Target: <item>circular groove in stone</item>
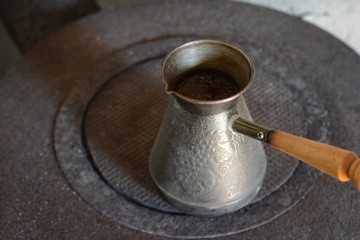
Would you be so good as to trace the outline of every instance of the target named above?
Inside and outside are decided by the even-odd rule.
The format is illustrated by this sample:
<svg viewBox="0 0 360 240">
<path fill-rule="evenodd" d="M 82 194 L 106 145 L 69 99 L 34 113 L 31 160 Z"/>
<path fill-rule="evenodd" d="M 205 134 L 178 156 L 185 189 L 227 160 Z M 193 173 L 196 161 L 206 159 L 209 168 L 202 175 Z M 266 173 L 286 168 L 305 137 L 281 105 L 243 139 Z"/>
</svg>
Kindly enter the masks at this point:
<svg viewBox="0 0 360 240">
<path fill-rule="evenodd" d="M 297 167 L 293 175 L 284 182 L 278 190 L 258 201 L 234 213 L 214 218 L 206 218 L 168 214 L 152 210 L 132 202 L 109 185 L 95 170 L 89 159 L 88 150 L 84 148 L 82 136 L 82 124 L 86 109 L 91 100 L 105 83 L 119 72 L 123 73 L 127 69 L 149 59 L 155 59 L 173 48 L 185 39 L 166 39 L 134 45 L 132 49 L 127 49 L 114 55 L 89 76 L 91 84 L 74 88 L 65 101 L 59 112 L 55 126 L 54 142 L 58 160 L 67 178 L 83 199 L 98 211 L 112 219 L 132 228 L 142 231 L 166 236 L 181 237 L 190 237 L 221 236 L 244 231 L 264 224 L 284 213 L 300 200 L 310 191 L 319 174 L 308 166 L 301 164 Z M 116 59 L 128 59 L 128 63 L 123 63 L 123 66 L 118 66 Z M 243 44 L 248 52 L 254 44 Z M 307 86 L 313 94 L 313 100 L 318 100 L 315 92 L 311 91 L 311 86 Z M 217 228 L 218 223 L 222 225 L 221 229 Z M 143 53 L 143 55 L 134 54 L 134 52 Z M 302 81 L 297 78 L 292 78 L 297 81 Z M 254 119 L 258 118 L 255 113 Z"/>
<path fill-rule="evenodd" d="M 89 107 L 85 121 L 85 138 L 97 169 L 112 187 L 129 198 L 145 206 L 162 211 L 177 213 L 178 211 L 167 203 L 158 193 L 156 188 L 151 179 L 148 168 L 148 157 L 162 119 L 167 102 L 167 95 L 163 92 L 164 87 L 159 72 L 159 67 L 162 59 L 154 59 L 135 66 L 125 71 L 107 84 L 102 91 L 97 94 Z M 281 80 L 269 77 L 267 82 L 258 83 L 247 95 L 247 99 L 254 115 L 258 121 L 263 122 L 268 118 L 267 122 L 271 126 L 277 125 L 283 115 L 288 119 L 282 128 L 291 129 L 301 135 L 306 135 L 306 127 L 300 124 L 305 121 L 302 107 L 292 93 Z M 296 160 L 284 156 L 267 148 L 268 168 L 263 188 L 253 202 L 257 201 L 270 194 L 281 186 L 292 174 L 298 164 Z M 261 85 L 270 90 L 262 94 L 261 98 L 257 97 L 262 90 Z M 269 109 L 270 107 L 274 109 L 270 113 L 261 115 L 263 109 Z M 296 103 L 290 112 L 284 107 Z M 283 97 L 270 97 L 276 94 Z"/>
</svg>

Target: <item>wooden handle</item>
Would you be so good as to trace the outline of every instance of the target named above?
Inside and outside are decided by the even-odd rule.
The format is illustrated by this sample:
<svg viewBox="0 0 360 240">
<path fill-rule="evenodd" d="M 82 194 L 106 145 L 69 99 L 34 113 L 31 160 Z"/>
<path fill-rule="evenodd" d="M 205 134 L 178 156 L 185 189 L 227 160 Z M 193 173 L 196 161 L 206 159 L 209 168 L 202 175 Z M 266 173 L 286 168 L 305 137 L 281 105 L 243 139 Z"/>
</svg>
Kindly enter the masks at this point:
<svg viewBox="0 0 360 240">
<path fill-rule="evenodd" d="M 360 190 L 360 158 L 353 152 L 330 145 L 321 143 L 276 130 L 274 130 L 269 133 L 267 141 L 269 143 L 275 148 L 300 160 L 323 172 L 344 182 L 351 180 L 355 185 L 358 190 Z"/>
</svg>

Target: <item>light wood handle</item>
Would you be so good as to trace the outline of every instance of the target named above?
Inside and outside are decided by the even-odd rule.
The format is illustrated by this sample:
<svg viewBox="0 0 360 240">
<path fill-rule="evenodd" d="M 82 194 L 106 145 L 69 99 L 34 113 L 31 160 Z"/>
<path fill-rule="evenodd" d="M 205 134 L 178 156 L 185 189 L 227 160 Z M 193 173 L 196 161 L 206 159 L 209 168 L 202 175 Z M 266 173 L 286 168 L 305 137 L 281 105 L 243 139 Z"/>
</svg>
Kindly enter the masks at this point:
<svg viewBox="0 0 360 240">
<path fill-rule="evenodd" d="M 360 190 L 360 158 L 353 152 L 333 146 L 326 144 L 303 138 L 280 131 L 276 130 L 272 130 L 268 136 L 267 142 L 271 144 L 275 148 L 304 162 L 323 172 L 344 182 L 351 180 L 355 185 L 358 190 Z"/>
</svg>

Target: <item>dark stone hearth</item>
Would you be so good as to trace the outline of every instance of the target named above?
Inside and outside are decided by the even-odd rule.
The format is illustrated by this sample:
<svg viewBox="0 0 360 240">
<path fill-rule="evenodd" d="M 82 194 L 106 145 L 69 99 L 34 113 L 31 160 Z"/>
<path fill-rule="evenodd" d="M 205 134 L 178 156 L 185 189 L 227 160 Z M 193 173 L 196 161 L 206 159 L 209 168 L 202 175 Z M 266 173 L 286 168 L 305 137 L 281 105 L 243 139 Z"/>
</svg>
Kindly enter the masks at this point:
<svg viewBox="0 0 360 240">
<path fill-rule="evenodd" d="M 161 120 L 167 100 L 160 77 L 160 64 L 165 54 L 183 42 L 201 38 L 216 38 L 234 43 L 247 52 L 254 60 L 256 71 L 255 81 L 244 96 L 255 122 L 359 152 L 360 132 L 360 99 L 358 93 L 360 86 L 360 57 L 342 43 L 323 31 L 294 17 L 263 8 L 241 3 L 211 0 L 171 0 L 135 5 L 108 12 L 101 12 L 73 23 L 36 45 L 0 82 L 0 239 L 162 239 L 168 237 L 217 237 L 227 239 L 357 239 L 360 233 L 359 221 L 360 193 L 349 183 L 340 183 L 287 156 L 266 147 L 269 165 L 263 188 L 255 201 L 245 208 L 231 214 L 212 218 L 187 216 L 180 213 L 161 198 L 150 179 L 147 167 L 147 157 Z"/>
</svg>

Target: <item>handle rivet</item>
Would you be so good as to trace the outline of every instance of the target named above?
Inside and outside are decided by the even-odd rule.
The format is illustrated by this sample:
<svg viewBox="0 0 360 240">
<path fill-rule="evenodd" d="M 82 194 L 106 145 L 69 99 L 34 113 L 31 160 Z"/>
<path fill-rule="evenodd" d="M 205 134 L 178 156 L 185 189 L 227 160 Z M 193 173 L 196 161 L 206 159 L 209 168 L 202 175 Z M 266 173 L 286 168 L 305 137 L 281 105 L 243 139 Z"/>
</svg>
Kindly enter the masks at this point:
<svg viewBox="0 0 360 240">
<path fill-rule="evenodd" d="M 264 133 L 262 132 L 258 132 L 257 135 L 258 140 L 259 139 L 263 139 L 264 137 Z"/>
</svg>

